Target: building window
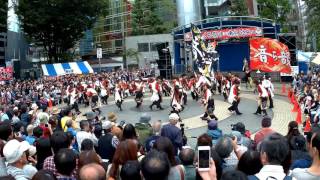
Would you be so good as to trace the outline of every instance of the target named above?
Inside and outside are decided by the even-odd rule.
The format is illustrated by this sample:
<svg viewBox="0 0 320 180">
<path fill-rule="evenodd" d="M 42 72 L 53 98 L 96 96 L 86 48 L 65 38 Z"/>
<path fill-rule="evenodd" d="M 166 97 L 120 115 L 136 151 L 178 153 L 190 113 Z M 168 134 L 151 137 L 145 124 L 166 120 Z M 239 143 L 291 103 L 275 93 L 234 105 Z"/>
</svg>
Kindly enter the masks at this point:
<svg viewBox="0 0 320 180">
<path fill-rule="evenodd" d="M 159 42 L 154 42 L 156 43 L 151 43 L 150 46 L 150 51 L 157 51 L 157 44 L 161 43 Z"/>
<path fill-rule="evenodd" d="M 138 51 L 141 52 L 149 52 L 149 43 L 138 43 Z"/>
</svg>

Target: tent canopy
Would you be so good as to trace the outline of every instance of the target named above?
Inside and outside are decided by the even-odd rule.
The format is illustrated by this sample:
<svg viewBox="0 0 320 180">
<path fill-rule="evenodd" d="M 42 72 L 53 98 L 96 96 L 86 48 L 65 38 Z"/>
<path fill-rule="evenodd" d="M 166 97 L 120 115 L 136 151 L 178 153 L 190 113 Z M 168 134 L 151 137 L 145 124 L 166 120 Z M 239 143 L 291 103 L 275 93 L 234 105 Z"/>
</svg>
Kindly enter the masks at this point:
<svg viewBox="0 0 320 180">
<path fill-rule="evenodd" d="M 307 52 L 299 51 L 298 49 L 297 54 L 297 60 L 300 62 L 311 62 L 309 61 L 313 58 L 312 57 L 316 56 L 316 53 L 312 52 Z"/>
<path fill-rule="evenodd" d="M 44 75 L 47 76 L 59 76 L 69 74 L 85 74 L 94 73 L 93 69 L 92 68 L 87 61 L 82 61 L 78 62 L 63 63 L 49 64 L 42 64 L 42 70 Z"/>
</svg>

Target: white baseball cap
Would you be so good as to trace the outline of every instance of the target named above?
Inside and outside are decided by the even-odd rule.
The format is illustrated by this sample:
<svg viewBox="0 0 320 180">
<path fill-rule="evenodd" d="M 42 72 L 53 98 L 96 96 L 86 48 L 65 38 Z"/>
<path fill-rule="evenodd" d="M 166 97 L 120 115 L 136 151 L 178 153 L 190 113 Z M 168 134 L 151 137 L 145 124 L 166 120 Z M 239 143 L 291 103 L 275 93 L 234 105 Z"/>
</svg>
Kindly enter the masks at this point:
<svg viewBox="0 0 320 180">
<path fill-rule="evenodd" d="M 103 129 L 107 130 L 112 128 L 113 125 L 112 125 L 111 121 L 106 120 L 108 121 L 103 121 L 102 124 L 102 129 Z"/>
<path fill-rule="evenodd" d="M 9 163 L 13 163 L 17 161 L 22 157 L 23 153 L 29 149 L 30 147 L 31 146 L 27 143 L 26 143 L 18 142 L 20 141 L 13 139 L 15 140 L 11 140 L 4 146 L 3 151 L 3 153 L 5 157 L 7 162 Z"/>
</svg>

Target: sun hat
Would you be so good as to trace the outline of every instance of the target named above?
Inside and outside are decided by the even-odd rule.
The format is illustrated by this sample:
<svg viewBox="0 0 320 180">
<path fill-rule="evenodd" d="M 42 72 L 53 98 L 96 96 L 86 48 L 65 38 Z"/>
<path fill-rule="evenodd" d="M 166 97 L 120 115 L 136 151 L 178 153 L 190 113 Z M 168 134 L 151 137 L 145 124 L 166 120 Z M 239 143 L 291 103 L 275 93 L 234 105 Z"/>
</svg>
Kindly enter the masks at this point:
<svg viewBox="0 0 320 180">
<path fill-rule="evenodd" d="M 92 120 L 92 119 L 96 118 L 96 113 L 91 111 L 89 113 L 88 111 L 85 115 L 88 120 Z"/>
<path fill-rule="evenodd" d="M 7 162 L 9 163 L 13 163 L 17 161 L 22 157 L 23 153 L 29 149 L 30 147 L 30 145 L 29 144 L 20 142 L 14 139 L 7 142 L 3 149 L 3 153 Z"/>
<path fill-rule="evenodd" d="M 142 123 L 149 123 L 151 119 L 151 116 L 146 113 L 143 113 L 140 118 L 139 122 Z"/>
<path fill-rule="evenodd" d="M 57 107 L 53 107 L 52 112 L 51 114 L 56 115 L 60 113 L 60 111 Z"/>
<path fill-rule="evenodd" d="M 117 121 L 117 117 L 115 113 L 111 112 L 108 114 L 108 120 L 112 122 L 116 122 Z"/>
</svg>

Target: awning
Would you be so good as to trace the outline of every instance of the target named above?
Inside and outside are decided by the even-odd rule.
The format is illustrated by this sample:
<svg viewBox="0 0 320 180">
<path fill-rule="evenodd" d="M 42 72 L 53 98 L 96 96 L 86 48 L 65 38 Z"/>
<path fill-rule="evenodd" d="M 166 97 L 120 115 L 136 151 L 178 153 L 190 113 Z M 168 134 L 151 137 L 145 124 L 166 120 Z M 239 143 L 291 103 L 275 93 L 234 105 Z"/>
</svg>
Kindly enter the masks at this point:
<svg viewBox="0 0 320 180">
<path fill-rule="evenodd" d="M 317 54 L 312 52 L 307 52 L 299 51 L 298 49 L 297 54 L 297 60 L 300 62 L 310 62 L 310 59 L 313 59 L 311 58 Z"/>
<path fill-rule="evenodd" d="M 314 63 L 318 65 L 320 64 L 320 53 L 317 53 L 317 55 L 312 61 L 312 63 Z"/>
<path fill-rule="evenodd" d="M 92 68 L 87 61 L 83 61 L 79 62 L 62 63 L 50 64 L 42 64 L 42 66 L 43 74 L 46 76 L 59 76 L 69 74 L 85 74 L 94 73 L 93 69 Z"/>
</svg>

